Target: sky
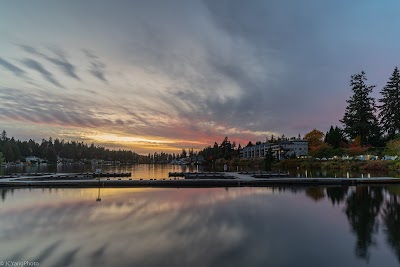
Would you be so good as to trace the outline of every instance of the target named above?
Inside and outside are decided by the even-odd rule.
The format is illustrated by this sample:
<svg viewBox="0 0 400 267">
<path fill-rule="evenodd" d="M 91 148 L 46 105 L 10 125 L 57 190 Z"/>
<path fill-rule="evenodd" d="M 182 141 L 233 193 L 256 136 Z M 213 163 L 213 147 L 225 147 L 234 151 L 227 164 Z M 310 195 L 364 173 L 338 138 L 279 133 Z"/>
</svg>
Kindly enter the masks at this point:
<svg viewBox="0 0 400 267">
<path fill-rule="evenodd" d="M 272 135 L 289 137 L 303 135 L 315 128 L 325 132 L 333 125 L 339 125 L 351 92 L 349 84 L 351 75 L 365 71 L 370 85 L 377 85 L 372 96 L 379 98 L 379 93 L 396 66 L 400 66 L 400 15 L 400 2 L 396 0 L 304 0 L 300 1 L 286 0 L 186 0 L 147 0 L 137 1 L 73 0 L 65 1 L 38 0 L 34 1 L 1 1 L 0 6 L 0 129 L 20 140 L 55 138 L 93 143 L 110 148 L 133 150 L 142 154 L 154 152 L 179 152 L 183 148 L 201 149 L 228 136 L 231 141 L 245 145 L 250 141 L 264 141 Z"/>
</svg>

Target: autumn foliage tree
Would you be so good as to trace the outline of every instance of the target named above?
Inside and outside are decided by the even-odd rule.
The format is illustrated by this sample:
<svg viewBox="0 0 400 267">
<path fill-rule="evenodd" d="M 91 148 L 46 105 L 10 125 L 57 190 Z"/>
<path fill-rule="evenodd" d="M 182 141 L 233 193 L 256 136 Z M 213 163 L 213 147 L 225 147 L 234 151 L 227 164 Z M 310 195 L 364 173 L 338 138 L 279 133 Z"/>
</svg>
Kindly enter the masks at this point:
<svg viewBox="0 0 400 267">
<path fill-rule="evenodd" d="M 400 139 L 396 139 L 398 140 L 390 140 L 386 145 L 385 153 L 388 155 L 395 156 L 400 156 Z"/>
<path fill-rule="evenodd" d="M 368 147 L 362 146 L 361 138 L 360 136 L 356 136 L 352 142 L 350 143 L 349 147 L 344 149 L 344 153 L 349 156 L 355 156 L 360 155 L 366 153 Z"/>
<path fill-rule="evenodd" d="M 305 133 L 304 140 L 305 138 L 308 142 L 309 156 L 319 157 L 318 153 L 320 149 L 324 144 L 323 139 L 324 141 L 324 134 L 322 131 L 315 129 L 313 129 L 313 130 L 306 134 Z"/>
<path fill-rule="evenodd" d="M 311 148 L 319 146 L 323 143 L 324 137 L 325 136 L 323 132 L 319 130 L 315 129 L 313 129 L 313 130 L 306 134 L 305 133 L 304 140 L 305 138 L 308 142 L 309 148 Z"/>
</svg>

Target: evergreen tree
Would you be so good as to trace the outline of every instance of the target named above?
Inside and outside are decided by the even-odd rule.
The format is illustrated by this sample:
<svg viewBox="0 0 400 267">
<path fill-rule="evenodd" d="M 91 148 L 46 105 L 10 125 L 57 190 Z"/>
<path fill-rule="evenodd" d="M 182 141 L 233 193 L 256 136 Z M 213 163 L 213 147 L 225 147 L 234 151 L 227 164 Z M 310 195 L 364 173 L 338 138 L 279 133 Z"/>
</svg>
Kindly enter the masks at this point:
<svg viewBox="0 0 400 267">
<path fill-rule="evenodd" d="M 250 140 L 249 142 L 246 146 L 246 147 L 250 147 L 254 145 L 253 144 Z"/>
<path fill-rule="evenodd" d="M 13 162 L 15 158 L 15 157 L 12 144 L 10 143 L 12 142 L 6 142 L 3 148 L 3 152 L 5 159 L 6 162 Z"/>
<path fill-rule="evenodd" d="M 54 147 L 50 147 L 47 152 L 47 160 L 52 163 L 57 163 L 57 155 L 55 150 Z"/>
<path fill-rule="evenodd" d="M 187 157 L 187 153 L 185 149 L 183 148 L 182 147 L 182 152 L 180 156 L 180 158 L 186 158 Z"/>
<path fill-rule="evenodd" d="M 368 143 L 374 145 L 379 144 L 380 134 L 380 130 L 377 117 L 375 115 L 376 106 L 374 98 L 371 97 L 370 94 L 375 86 L 368 86 L 364 83 L 367 79 L 363 70 L 360 74 L 351 75 L 351 83 L 350 83 L 353 94 L 349 99 L 345 101 L 349 104 L 346 108 L 344 116 L 342 120 L 340 120 L 344 125 L 344 131 L 349 137 L 353 139 L 358 136 L 360 136 L 361 142 L 361 146 Z"/>
<path fill-rule="evenodd" d="M 1 134 L 0 140 L 4 142 L 8 140 L 6 131 L 4 129 Z"/>
<path fill-rule="evenodd" d="M 272 163 L 274 159 L 273 152 L 271 147 L 270 145 L 266 153 L 264 160 L 264 167 L 266 171 L 271 171 L 272 165 Z"/>
<path fill-rule="evenodd" d="M 380 112 L 379 116 L 381 125 L 384 131 L 388 134 L 389 138 L 393 138 L 394 135 L 400 131 L 400 74 L 399 70 L 396 66 L 385 87 L 381 91 L 382 99 L 379 99 L 379 102 L 383 104 L 379 106 Z"/>
<path fill-rule="evenodd" d="M 329 131 L 326 133 L 324 142 L 330 145 L 334 148 L 339 148 L 341 145 L 341 143 L 345 142 L 345 138 L 341 129 L 337 126 L 335 128 L 332 126 L 331 126 Z"/>
</svg>

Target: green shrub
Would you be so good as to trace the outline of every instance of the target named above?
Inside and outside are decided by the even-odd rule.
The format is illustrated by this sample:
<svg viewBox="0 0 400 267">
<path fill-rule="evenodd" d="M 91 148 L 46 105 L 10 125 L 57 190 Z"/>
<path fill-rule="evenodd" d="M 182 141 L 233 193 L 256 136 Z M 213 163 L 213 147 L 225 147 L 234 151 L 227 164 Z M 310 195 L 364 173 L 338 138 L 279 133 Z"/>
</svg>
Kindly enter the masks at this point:
<svg viewBox="0 0 400 267">
<path fill-rule="evenodd" d="M 367 162 L 363 165 L 361 167 L 362 170 L 366 170 L 383 171 L 387 171 L 390 169 L 388 168 L 389 164 L 388 161 L 376 160 L 372 160 L 368 161 L 365 161 Z"/>
<path fill-rule="evenodd" d="M 389 171 L 391 171 L 400 172 L 400 161 L 389 161 L 388 167 Z"/>
</svg>

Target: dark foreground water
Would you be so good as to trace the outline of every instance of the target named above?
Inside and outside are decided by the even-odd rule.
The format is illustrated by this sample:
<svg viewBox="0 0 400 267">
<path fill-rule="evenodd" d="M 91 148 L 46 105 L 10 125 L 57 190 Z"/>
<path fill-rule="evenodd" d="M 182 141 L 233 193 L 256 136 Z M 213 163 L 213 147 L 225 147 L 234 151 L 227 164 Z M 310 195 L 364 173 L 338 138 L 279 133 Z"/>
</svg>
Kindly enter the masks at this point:
<svg viewBox="0 0 400 267">
<path fill-rule="evenodd" d="M 35 261 L 45 266 L 248 266 L 400 266 L 400 186 L 374 187 L 354 187 L 268 188 L 235 188 L 181 189 L 34 189 L 1 189 L 0 216 L 0 260 L 3 264 L 9 261 Z"/>
</svg>

